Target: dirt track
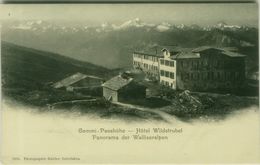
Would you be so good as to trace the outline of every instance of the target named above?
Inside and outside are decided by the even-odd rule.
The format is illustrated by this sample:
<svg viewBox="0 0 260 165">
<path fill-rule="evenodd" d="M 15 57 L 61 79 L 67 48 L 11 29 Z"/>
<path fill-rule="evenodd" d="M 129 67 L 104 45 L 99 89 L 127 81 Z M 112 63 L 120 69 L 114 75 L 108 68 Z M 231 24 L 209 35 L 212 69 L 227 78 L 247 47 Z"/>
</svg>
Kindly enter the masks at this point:
<svg viewBox="0 0 260 165">
<path fill-rule="evenodd" d="M 155 109 L 143 107 L 131 104 L 128 104 L 120 102 L 112 102 L 112 103 L 120 106 L 124 106 L 124 107 L 137 109 L 143 111 L 151 112 L 156 114 L 159 115 L 162 119 L 168 123 L 176 123 L 176 121 L 177 121 L 175 117 L 169 114 L 158 109 Z"/>
</svg>

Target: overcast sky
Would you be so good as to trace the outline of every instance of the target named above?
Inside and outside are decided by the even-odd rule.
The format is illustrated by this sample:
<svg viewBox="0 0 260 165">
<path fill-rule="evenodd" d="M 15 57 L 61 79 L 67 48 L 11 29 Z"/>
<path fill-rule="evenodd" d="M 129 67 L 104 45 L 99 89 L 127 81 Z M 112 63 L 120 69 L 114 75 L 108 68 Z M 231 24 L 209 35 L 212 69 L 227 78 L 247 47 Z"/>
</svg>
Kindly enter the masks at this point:
<svg viewBox="0 0 260 165">
<path fill-rule="evenodd" d="M 29 20 L 33 19 L 42 20 L 51 20 L 55 21 L 59 20 L 68 21 L 76 21 L 94 24 L 99 24 L 104 22 L 117 23 L 121 23 L 130 19 L 139 18 L 143 21 L 153 23 L 158 23 L 166 21 L 171 23 L 182 24 L 180 23 L 187 24 L 210 25 L 223 21 L 229 24 L 247 25 L 254 26 L 258 26 L 258 15 L 257 4 L 251 3 L 246 3 L 238 4 L 232 3 L 230 4 L 226 3 L 224 4 L 62 4 L 46 4 L 8 5 L 1 5 L 0 14 L 0 18 L 6 20 L 10 19 Z"/>
</svg>

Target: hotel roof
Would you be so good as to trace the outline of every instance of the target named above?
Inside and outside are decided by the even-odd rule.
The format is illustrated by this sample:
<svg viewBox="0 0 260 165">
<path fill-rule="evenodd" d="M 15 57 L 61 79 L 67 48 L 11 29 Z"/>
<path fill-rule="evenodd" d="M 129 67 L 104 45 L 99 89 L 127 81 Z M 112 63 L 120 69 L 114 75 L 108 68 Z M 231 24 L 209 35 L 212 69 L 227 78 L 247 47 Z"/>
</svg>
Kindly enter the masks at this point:
<svg viewBox="0 0 260 165">
<path fill-rule="evenodd" d="M 153 51 L 142 51 L 134 52 L 134 53 L 146 55 L 159 57 L 163 57 L 162 51 L 163 51 L 165 49 L 171 52 L 176 52 L 176 54 L 172 55 L 171 58 L 174 59 L 179 59 L 196 58 L 200 58 L 200 54 L 201 54 L 206 51 L 211 50 L 216 51 L 217 53 L 225 55 L 231 57 L 244 57 L 246 56 L 233 51 L 237 51 L 237 49 L 233 48 L 220 48 L 208 46 L 203 46 L 193 49 L 195 48 L 184 48 L 176 46 L 157 46 L 161 51 L 157 51 L 157 53 L 154 48 Z"/>
<path fill-rule="evenodd" d="M 209 49 L 217 51 L 222 54 L 226 55 L 230 57 L 245 57 L 245 55 L 240 54 L 236 52 L 233 51 L 237 51 L 237 49 L 229 47 L 219 48 L 215 47 L 203 46 L 204 47 L 200 47 L 192 50 L 192 52 L 199 53 L 204 52 L 202 51 L 211 50 Z"/>
<path fill-rule="evenodd" d="M 200 54 L 189 52 L 181 52 L 176 55 L 171 58 L 175 59 L 181 59 L 196 58 L 200 58 Z"/>
<path fill-rule="evenodd" d="M 217 50 L 219 50 L 213 47 L 207 46 L 200 46 L 202 47 L 198 47 L 192 50 L 192 52 L 197 53 L 198 53 L 208 50 L 212 49 Z"/>
<path fill-rule="evenodd" d="M 161 51 L 157 52 L 157 54 L 154 50 L 154 52 L 150 51 L 135 51 L 134 54 L 139 54 L 151 56 L 159 57 L 163 57 L 163 53 L 162 55 Z"/>
<path fill-rule="evenodd" d="M 161 47 L 161 51 L 165 50 L 165 49 L 171 52 L 174 51 L 180 51 L 181 49 L 182 48 L 176 45 L 168 45 L 170 46 L 165 45 L 167 46 L 159 46 Z"/>
</svg>

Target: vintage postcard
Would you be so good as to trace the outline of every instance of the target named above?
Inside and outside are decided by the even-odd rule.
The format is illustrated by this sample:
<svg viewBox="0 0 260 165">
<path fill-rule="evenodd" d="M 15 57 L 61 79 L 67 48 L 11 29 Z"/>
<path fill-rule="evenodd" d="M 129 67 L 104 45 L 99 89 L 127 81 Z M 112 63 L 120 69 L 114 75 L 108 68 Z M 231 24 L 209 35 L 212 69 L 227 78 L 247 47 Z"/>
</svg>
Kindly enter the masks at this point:
<svg viewBox="0 0 260 165">
<path fill-rule="evenodd" d="M 258 6 L 257 2 L 239 3 L 198 3 L 116 3 L 60 4 L 2 4 L 0 9 L 1 29 L 1 164 L 180 164 L 225 164 L 229 163 L 238 164 L 242 163 L 253 164 L 260 163 L 259 71 Z"/>
</svg>

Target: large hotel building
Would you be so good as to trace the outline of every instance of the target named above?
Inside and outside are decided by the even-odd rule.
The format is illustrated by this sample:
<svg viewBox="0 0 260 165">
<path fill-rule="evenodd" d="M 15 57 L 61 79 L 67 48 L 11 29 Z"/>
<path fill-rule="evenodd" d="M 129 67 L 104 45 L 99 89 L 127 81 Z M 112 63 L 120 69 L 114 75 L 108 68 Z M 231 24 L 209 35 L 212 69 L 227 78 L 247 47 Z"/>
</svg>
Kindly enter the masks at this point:
<svg viewBox="0 0 260 165">
<path fill-rule="evenodd" d="M 224 89 L 222 90 L 237 88 L 241 87 L 244 83 L 245 77 L 245 56 L 238 53 L 225 48 L 204 47 L 200 47 L 195 49 L 189 48 L 182 48 L 175 46 L 164 46 L 162 47 L 157 47 L 155 52 L 151 52 L 137 51 L 133 53 L 133 67 L 136 69 L 142 70 L 146 75 L 149 79 L 160 81 L 158 82 L 163 85 L 167 86 L 173 89 L 185 89 L 201 91 L 214 90 Z"/>
</svg>

